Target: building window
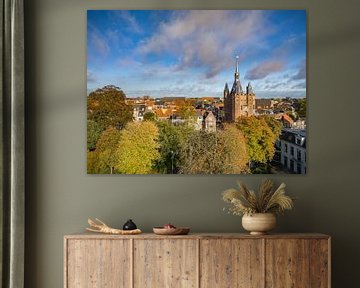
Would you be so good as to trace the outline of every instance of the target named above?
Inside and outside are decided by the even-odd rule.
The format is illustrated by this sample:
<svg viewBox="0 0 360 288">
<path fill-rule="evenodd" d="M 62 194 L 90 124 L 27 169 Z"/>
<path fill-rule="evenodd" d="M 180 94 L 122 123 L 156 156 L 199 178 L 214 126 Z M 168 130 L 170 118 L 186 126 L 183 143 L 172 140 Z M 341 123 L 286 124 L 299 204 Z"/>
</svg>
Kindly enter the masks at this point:
<svg viewBox="0 0 360 288">
<path fill-rule="evenodd" d="M 288 145 L 285 143 L 284 145 L 285 153 L 288 153 Z"/>
<path fill-rule="evenodd" d="M 297 151 L 297 160 L 300 161 L 301 161 L 301 151 L 299 148 Z"/>
<path fill-rule="evenodd" d="M 284 160 L 284 166 L 287 167 L 288 165 L 288 159 L 285 155 Z"/>
<path fill-rule="evenodd" d="M 297 163 L 297 173 L 300 174 L 301 174 L 301 163 Z"/>
<path fill-rule="evenodd" d="M 294 155 L 294 148 L 292 145 L 290 148 L 290 153 L 293 157 Z"/>
<path fill-rule="evenodd" d="M 290 162 L 290 171 L 293 172 L 294 172 L 294 160 L 291 159 Z"/>
</svg>

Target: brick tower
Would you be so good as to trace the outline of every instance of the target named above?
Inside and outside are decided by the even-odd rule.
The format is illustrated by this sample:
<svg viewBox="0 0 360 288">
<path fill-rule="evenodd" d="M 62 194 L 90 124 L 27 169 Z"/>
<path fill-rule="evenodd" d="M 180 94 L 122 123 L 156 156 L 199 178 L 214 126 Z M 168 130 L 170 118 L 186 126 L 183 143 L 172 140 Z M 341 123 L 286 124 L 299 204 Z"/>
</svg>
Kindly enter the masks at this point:
<svg viewBox="0 0 360 288">
<path fill-rule="evenodd" d="M 253 91 L 253 89 L 249 81 L 245 92 L 243 91 L 242 86 L 240 82 L 240 77 L 238 65 L 239 59 L 237 55 L 236 60 L 236 66 L 234 76 L 234 82 L 231 91 L 229 91 L 228 84 L 225 84 L 224 93 L 224 102 L 225 122 L 232 122 L 236 121 L 239 117 L 255 115 L 255 100 L 256 96 Z"/>
</svg>

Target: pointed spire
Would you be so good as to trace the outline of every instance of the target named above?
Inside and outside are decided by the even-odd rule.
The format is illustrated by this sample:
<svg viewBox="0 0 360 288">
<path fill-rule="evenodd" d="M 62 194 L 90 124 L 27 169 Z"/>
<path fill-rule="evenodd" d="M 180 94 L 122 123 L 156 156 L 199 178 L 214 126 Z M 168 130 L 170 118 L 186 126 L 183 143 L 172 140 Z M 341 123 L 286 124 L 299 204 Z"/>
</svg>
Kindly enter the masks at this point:
<svg viewBox="0 0 360 288">
<path fill-rule="evenodd" d="M 223 92 L 225 99 L 229 94 L 229 89 L 228 84 L 226 81 L 224 89 L 224 94 Z"/>
<path fill-rule="evenodd" d="M 239 71 L 238 64 L 239 60 L 239 56 L 236 56 L 236 67 L 234 77 L 234 82 L 232 88 L 231 93 L 235 93 L 238 94 L 243 93 L 242 87 L 240 81 Z"/>
<path fill-rule="evenodd" d="M 254 94 L 252 86 L 250 82 L 249 81 L 246 89 L 247 90 L 247 94 Z"/>
<path fill-rule="evenodd" d="M 236 66 L 235 73 L 237 73 L 238 75 L 239 71 L 238 65 L 239 63 L 239 56 L 236 56 Z"/>
</svg>

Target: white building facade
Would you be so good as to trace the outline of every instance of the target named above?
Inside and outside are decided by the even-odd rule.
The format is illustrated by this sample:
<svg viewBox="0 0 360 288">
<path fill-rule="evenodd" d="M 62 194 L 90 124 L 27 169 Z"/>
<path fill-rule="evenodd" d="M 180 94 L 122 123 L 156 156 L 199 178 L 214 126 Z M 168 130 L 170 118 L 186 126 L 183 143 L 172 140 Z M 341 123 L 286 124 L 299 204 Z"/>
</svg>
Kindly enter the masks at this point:
<svg viewBox="0 0 360 288">
<path fill-rule="evenodd" d="M 281 159 L 281 164 L 288 169 L 290 173 L 299 174 L 306 174 L 306 130 L 292 129 L 283 129 L 282 133 L 280 137 Z"/>
</svg>

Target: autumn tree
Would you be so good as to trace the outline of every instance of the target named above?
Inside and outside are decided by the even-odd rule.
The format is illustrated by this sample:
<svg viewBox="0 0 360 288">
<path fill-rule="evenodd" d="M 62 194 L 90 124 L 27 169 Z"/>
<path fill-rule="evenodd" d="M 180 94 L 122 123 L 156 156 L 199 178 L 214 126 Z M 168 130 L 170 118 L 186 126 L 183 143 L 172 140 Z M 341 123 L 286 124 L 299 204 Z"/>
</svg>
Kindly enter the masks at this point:
<svg viewBox="0 0 360 288">
<path fill-rule="evenodd" d="M 152 112 L 146 112 L 145 114 L 144 112 L 143 119 L 145 121 L 156 121 L 157 119 L 156 114 Z"/>
<path fill-rule="evenodd" d="M 97 159 L 97 163 L 96 167 L 101 171 L 106 171 L 102 173 L 107 173 L 114 174 L 114 168 L 117 163 L 117 159 L 116 157 L 121 135 L 119 130 L 113 127 L 110 127 L 104 131 L 101 135 L 96 145 L 96 151 L 95 149 Z"/>
<path fill-rule="evenodd" d="M 223 174 L 235 174 L 246 173 L 250 171 L 248 166 L 249 160 L 249 156 L 247 150 L 246 141 L 244 136 L 241 131 L 231 124 L 224 125 L 224 129 L 219 131 L 219 137 L 220 139 L 218 147 L 218 153 L 222 154 L 223 168 Z"/>
<path fill-rule="evenodd" d="M 260 116 L 257 118 L 265 120 L 266 123 L 269 128 L 270 128 L 274 135 L 275 140 L 278 139 L 279 136 L 281 132 L 283 126 L 281 121 L 277 120 L 274 116 L 268 115 L 262 115 L 264 116 Z"/>
<path fill-rule="evenodd" d="M 118 87 L 112 85 L 108 85 L 89 94 L 87 100 L 87 116 L 88 120 L 92 120 L 98 123 L 103 127 L 106 128 L 110 126 L 122 129 L 128 122 L 132 121 L 132 107 L 125 102 L 126 97 L 124 92 Z"/>
<path fill-rule="evenodd" d="M 104 129 L 102 125 L 99 124 L 99 123 L 92 120 L 88 120 L 87 123 L 87 147 L 88 151 L 92 151 L 95 150 L 96 146 L 96 144 L 102 133 Z"/>
<path fill-rule="evenodd" d="M 278 137 L 272 130 L 269 126 L 264 118 L 253 116 L 248 117 L 240 117 L 236 124 L 237 128 L 243 133 L 246 139 L 247 149 L 249 154 L 250 160 L 261 163 L 266 163 L 272 159 L 274 155 L 275 151 L 275 142 Z"/>
<path fill-rule="evenodd" d="M 158 172 L 161 173 L 168 174 L 177 173 L 182 163 L 183 155 L 182 156 L 183 148 L 189 136 L 193 131 L 193 128 L 187 125 L 179 125 L 175 126 L 169 122 L 163 121 L 159 121 L 157 124 L 159 131 L 159 137 L 158 141 L 160 146 L 159 147 L 160 158 L 156 161 L 155 166 Z"/>
<path fill-rule="evenodd" d="M 217 132 L 210 133 L 203 131 L 194 131 L 190 136 L 184 148 L 185 150 L 183 153 L 184 157 L 180 172 L 187 174 L 231 174 L 244 173 L 248 171 L 248 166 L 247 166 L 249 157 L 247 153 L 245 139 L 241 132 L 235 127 L 230 125 L 225 127 L 225 129 Z"/>
<path fill-rule="evenodd" d="M 186 100 L 181 100 L 175 101 L 176 104 L 178 108 L 177 113 L 182 119 L 189 119 L 195 116 L 196 114 L 195 108 L 194 105 L 194 101 L 190 99 L 184 99 Z"/>
<path fill-rule="evenodd" d="M 103 167 L 101 167 L 99 161 L 98 153 L 95 151 L 87 151 L 87 173 L 90 174 L 98 174 L 107 173 L 105 168 Z"/>
<path fill-rule="evenodd" d="M 182 152 L 184 156 L 183 163 L 180 169 L 180 173 L 185 174 L 215 174 L 220 173 L 220 166 L 218 165 L 221 160 L 218 154 L 216 153 L 217 137 L 216 133 L 208 133 L 204 131 L 194 131 L 190 136 L 187 141 L 184 147 L 184 151 Z"/>
<path fill-rule="evenodd" d="M 120 132 L 121 136 L 116 149 L 116 160 L 115 168 L 119 173 L 128 174 L 148 174 L 152 172 L 153 166 L 159 156 L 158 147 L 159 149 L 158 140 L 159 134 L 157 126 L 153 122 L 147 121 L 142 122 L 129 122 Z"/>
</svg>

